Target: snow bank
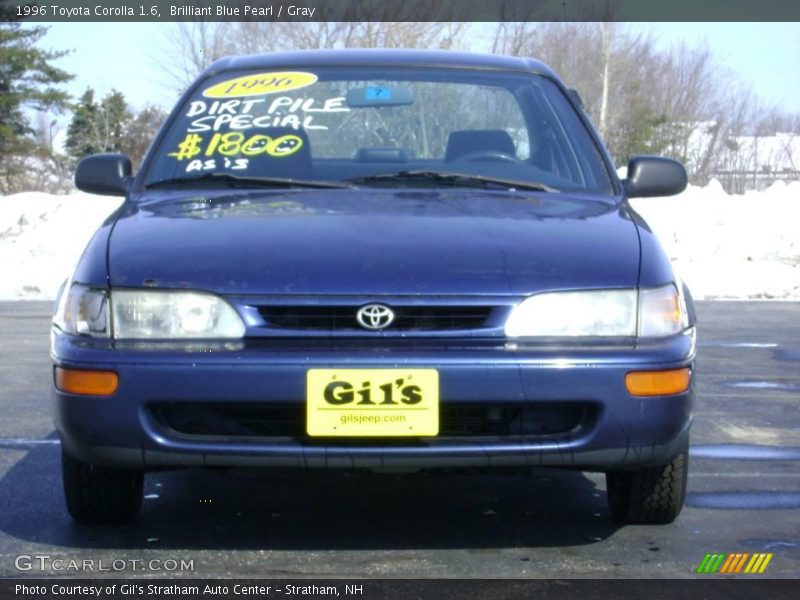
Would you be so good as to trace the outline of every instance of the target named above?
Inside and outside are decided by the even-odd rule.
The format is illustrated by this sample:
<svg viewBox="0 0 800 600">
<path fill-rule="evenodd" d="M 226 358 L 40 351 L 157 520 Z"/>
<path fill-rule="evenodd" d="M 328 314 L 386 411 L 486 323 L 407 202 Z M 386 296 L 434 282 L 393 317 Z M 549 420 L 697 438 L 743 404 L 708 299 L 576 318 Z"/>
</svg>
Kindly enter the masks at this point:
<svg viewBox="0 0 800 600">
<path fill-rule="evenodd" d="M 65 196 L 59 196 L 37 192 L 26 192 L 0 198 L 0 299 L 53 299 L 61 283 L 68 277 L 92 234 L 110 213 L 120 205 L 121 198 L 99 196 L 81 193 Z"/>
<path fill-rule="evenodd" d="M 800 299 L 800 181 L 789 184 L 778 182 L 766 190 L 749 192 L 742 196 L 727 195 L 717 181 L 703 188 L 690 186 L 681 196 L 632 200 L 634 207 L 648 222 L 660 239 L 678 274 L 687 282 L 696 298 L 757 298 Z M 120 203 L 120 199 L 77 193 L 66 197 L 30 192 L 0 198 L 0 299 L 52 299 L 62 281 L 67 277 L 93 232 Z"/>
<path fill-rule="evenodd" d="M 696 298 L 725 298 L 800 299 L 800 182 L 785 183 L 778 181 L 764 191 L 751 191 L 741 195 L 727 195 L 717 181 L 713 180 L 704 188 L 690 186 L 683 194 L 674 197 L 632 200 L 631 204 L 645 219 L 659 238 L 676 271 L 686 282 Z"/>
</svg>

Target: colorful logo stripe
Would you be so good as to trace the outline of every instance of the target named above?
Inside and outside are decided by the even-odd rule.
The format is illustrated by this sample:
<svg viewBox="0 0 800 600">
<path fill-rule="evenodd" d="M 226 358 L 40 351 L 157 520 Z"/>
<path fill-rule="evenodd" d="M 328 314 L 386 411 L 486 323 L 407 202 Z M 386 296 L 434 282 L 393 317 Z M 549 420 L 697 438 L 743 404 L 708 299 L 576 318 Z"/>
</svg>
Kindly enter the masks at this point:
<svg viewBox="0 0 800 600">
<path fill-rule="evenodd" d="M 696 571 L 698 573 L 702 573 L 707 574 L 716 573 L 720 567 L 726 555 L 724 554 L 709 554 L 711 553 L 705 555 L 704 559 L 701 562 Z"/>
<path fill-rule="evenodd" d="M 772 552 L 767 554 L 754 554 L 752 558 L 745 569 L 744 573 L 763 573 L 773 556 Z"/>
<path fill-rule="evenodd" d="M 729 554 L 721 553 L 708 553 L 704 557 L 700 564 L 696 569 L 696 573 L 707 574 L 713 574 L 718 572 L 722 574 L 737 574 L 742 572 L 749 574 L 760 574 L 765 572 L 767 566 L 773 557 L 773 553 L 733 553 Z"/>
</svg>

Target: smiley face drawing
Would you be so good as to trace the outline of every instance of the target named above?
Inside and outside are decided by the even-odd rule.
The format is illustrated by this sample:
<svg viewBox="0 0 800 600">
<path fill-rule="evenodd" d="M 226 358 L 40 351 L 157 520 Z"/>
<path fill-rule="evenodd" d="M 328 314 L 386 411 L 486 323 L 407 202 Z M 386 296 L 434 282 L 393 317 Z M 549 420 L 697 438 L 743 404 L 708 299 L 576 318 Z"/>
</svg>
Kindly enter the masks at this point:
<svg viewBox="0 0 800 600">
<path fill-rule="evenodd" d="M 275 138 L 261 134 L 252 136 L 241 147 L 241 153 L 247 156 L 256 156 L 266 154 L 275 158 L 279 158 L 291 156 L 302 148 L 304 142 L 300 136 L 292 134 L 286 134 Z"/>
<path fill-rule="evenodd" d="M 303 139 L 297 135 L 291 134 L 287 134 L 271 140 L 266 146 L 266 153 L 273 157 L 279 158 L 293 155 L 303 147 Z"/>
</svg>

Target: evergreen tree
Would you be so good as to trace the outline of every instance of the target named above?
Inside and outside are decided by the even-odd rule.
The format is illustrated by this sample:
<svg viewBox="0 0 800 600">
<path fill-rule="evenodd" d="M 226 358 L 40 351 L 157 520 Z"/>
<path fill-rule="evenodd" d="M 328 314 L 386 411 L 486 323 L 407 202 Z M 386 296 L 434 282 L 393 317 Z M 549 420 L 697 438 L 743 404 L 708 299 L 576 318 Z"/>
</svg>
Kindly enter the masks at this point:
<svg viewBox="0 0 800 600">
<path fill-rule="evenodd" d="M 125 143 L 124 150 L 131 159 L 135 170 L 137 169 L 143 159 L 145 154 L 161 126 L 166 119 L 167 115 L 161 108 L 153 106 L 149 106 L 140 111 L 131 119 L 125 135 Z"/>
<path fill-rule="evenodd" d="M 72 75 L 52 65 L 51 61 L 59 58 L 66 53 L 48 51 L 36 47 L 37 42 L 46 34 L 47 28 L 26 26 L 13 22 L 0 22 L 0 194 L 15 190 L 17 176 L 25 172 L 25 158 L 42 151 L 24 109 L 60 111 L 67 106 L 68 95 L 57 86 L 72 79 Z"/>
<path fill-rule="evenodd" d="M 66 148 L 71 159 L 75 162 L 90 154 L 105 152 L 125 152 L 127 144 L 126 136 L 132 117 L 123 95 L 114 89 L 100 101 L 95 100 L 94 90 L 88 88 L 73 109 L 73 116 L 67 131 Z"/>
<path fill-rule="evenodd" d="M 102 130 L 105 134 L 105 143 L 107 151 L 120 152 L 124 152 L 127 145 L 126 140 L 126 135 L 132 116 L 122 93 L 112 89 L 112 91 L 100 102 L 101 112 L 100 110 Z"/>
<path fill-rule="evenodd" d="M 632 103 L 628 108 L 627 114 L 606 137 L 606 143 L 617 166 L 625 166 L 633 155 L 642 154 L 664 154 L 668 149 L 677 145 L 678 139 L 675 129 L 666 114 L 656 114 L 650 106 L 636 103 Z"/>
<path fill-rule="evenodd" d="M 97 135 L 97 115 L 99 108 L 94 99 L 94 93 L 93 89 L 87 89 L 73 108 L 73 115 L 68 127 L 65 144 L 68 155 L 76 161 L 82 157 L 99 151 L 95 142 Z"/>
</svg>

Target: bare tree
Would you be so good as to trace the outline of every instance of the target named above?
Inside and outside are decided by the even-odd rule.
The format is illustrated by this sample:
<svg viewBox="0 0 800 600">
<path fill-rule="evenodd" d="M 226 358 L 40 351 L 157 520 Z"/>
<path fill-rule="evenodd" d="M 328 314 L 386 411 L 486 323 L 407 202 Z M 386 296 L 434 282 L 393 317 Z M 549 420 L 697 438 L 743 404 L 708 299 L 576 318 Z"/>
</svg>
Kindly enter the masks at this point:
<svg viewBox="0 0 800 600">
<path fill-rule="evenodd" d="M 58 139 L 62 131 L 54 114 L 43 111 L 36 113 L 33 126 L 34 136 L 37 142 L 36 151 L 30 155 L 21 159 L 25 165 L 24 175 L 21 173 L 17 183 L 24 189 L 33 189 L 53 193 L 64 193 L 72 189 L 72 173 L 68 159 L 62 152 L 63 148 L 58 148 Z"/>
<path fill-rule="evenodd" d="M 167 34 L 171 57 L 164 66 L 170 78 L 166 85 L 183 89 L 205 68 L 223 55 L 248 54 L 281 50 L 351 48 L 432 48 L 453 49 L 461 46 L 465 23 L 450 23 L 393 21 L 381 22 L 355 20 L 347 22 L 322 21 L 306 23 L 290 22 L 258 22 L 216 23 L 201 21 L 178 24 Z M 402 6 L 398 5 L 397 10 L 402 10 L 401 16 L 422 0 L 415 0 Z"/>
<path fill-rule="evenodd" d="M 534 34 L 535 28 L 534 24 L 526 22 L 500 22 L 496 26 L 490 49 L 493 54 L 504 54 L 518 56 L 526 55 L 529 44 L 530 36 Z"/>
<path fill-rule="evenodd" d="M 602 56 L 602 90 L 599 117 L 599 129 L 601 136 L 605 136 L 607 131 L 608 117 L 608 108 L 610 81 L 610 73 L 612 53 L 613 33 L 613 23 L 604 22 L 600 24 L 601 30 Z"/>
<path fill-rule="evenodd" d="M 179 22 L 166 33 L 168 52 L 158 55 L 158 60 L 167 77 L 164 83 L 171 89 L 181 91 L 187 87 L 198 74 L 218 59 L 234 52 L 234 41 L 230 34 L 231 24 L 226 22 L 191 21 L 193 22 Z"/>
<path fill-rule="evenodd" d="M 617 162 L 625 162 L 630 154 L 636 152 L 668 153 L 684 159 L 688 154 L 697 130 L 715 120 L 722 104 L 714 93 L 716 63 L 708 47 L 659 49 L 651 35 L 643 32 L 635 33 L 629 28 L 618 23 L 502 23 L 497 26 L 491 48 L 493 52 L 536 57 L 547 63 L 581 94 L 588 112 L 597 123 L 599 131 Z M 599 4 L 597 8 L 613 12 L 614 2 Z"/>
</svg>

